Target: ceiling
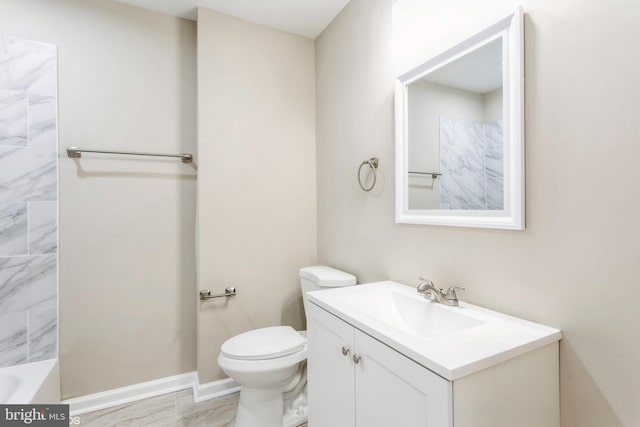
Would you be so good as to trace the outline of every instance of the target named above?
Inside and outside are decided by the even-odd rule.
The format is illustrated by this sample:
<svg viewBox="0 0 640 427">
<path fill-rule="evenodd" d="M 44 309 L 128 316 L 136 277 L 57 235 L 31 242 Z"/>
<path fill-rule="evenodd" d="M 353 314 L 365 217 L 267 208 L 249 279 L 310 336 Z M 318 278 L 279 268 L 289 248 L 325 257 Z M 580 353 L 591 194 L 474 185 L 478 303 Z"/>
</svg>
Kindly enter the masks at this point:
<svg viewBox="0 0 640 427">
<path fill-rule="evenodd" d="M 197 19 L 196 8 L 202 7 L 276 29 L 315 39 L 350 0 L 114 0 L 116 1 L 192 20 Z"/>
<path fill-rule="evenodd" d="M 456 88 L 481 94 L 484 94 L 501 88 L 503 79 L 502 70 L 503 63 L 502 58 L 503 52 L 502 37 L 436 70 L 421 79 Z"/>
</svg>

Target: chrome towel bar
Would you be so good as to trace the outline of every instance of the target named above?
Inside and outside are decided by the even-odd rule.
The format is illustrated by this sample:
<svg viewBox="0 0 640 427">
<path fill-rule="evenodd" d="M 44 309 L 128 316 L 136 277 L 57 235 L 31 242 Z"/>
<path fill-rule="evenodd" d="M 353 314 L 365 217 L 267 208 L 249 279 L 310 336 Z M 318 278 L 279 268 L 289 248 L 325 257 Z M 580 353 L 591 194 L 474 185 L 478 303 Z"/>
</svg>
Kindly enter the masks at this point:
<svg viewBox="0 0 640 427">
<path fill-rule="evenodd" d="M 212 295 L 210 290 L 201 290 L 200 293 L 200 298 L 201 300 L 205 300 L 217 298 L 232 297 L 236 295 L 237 293 L 235 287 L 226 287 L 225 290 L 224 294 L 216 294 Z"/>
<path fill-rule="evenodd" d="M 83 149 L 76 147 L 71 146 L 66 149 L 68 157 L 71 158 L 80 158 L 82 153 L 89 153 L 110 154 L 125 155 L 144 156 L 163 157 L 180 158 L 183 163 L 190 163 L 194 160 L 192 154 L 187 153 L 179 154 L 165 154 L 157 153 L 135 152 L 121 151 L 99 150 L 95 150 Z"/>
<path fill-rule="evenodd" d="M 407 172 L 410 174 L 427 175 L 431 175 L 432 178 L 435 179 L 442 175 L 442 173 L 434 172 L 424 172 L 411 171 Z"/>
</svg>

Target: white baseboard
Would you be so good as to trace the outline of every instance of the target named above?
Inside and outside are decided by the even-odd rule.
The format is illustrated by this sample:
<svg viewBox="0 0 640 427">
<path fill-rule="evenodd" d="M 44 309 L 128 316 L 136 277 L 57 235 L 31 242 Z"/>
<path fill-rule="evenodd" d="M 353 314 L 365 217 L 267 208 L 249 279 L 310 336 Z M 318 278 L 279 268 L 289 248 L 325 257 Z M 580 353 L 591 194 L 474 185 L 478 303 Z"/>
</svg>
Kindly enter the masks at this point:
<svg viewBox="0 0 640 427">
<path fill-rule="evenodd" d="M 183 374 L 177 375 L 106 391 L 63 401 L 62 404 L 70 404 L 70 415 L 74 416 L 116 406 L 189 388 L 197 384 L 197 372 L 191 372 Z"/>
<path fill-rule="evenodd" d="M 240 385 L 238 384 L 230 378 L 225 379 L 203 384 L 194 385 L 194 402 L 198 403 L 203 401 L 220 397 L 240 391 Z"/>
<path fill-rule="evenodd" d="M 192 388 L 195 403 L 200 402 L 238 392 L 241 388 L 236 382 L 229 378 L 204 384 L 199 384 L 197 372 L 191 372 L 168 377 L 93 394 L 66 400 L 61 403 L 70 405 L 70 417 L 133 402 L 185 389 Z"/>
</svg>

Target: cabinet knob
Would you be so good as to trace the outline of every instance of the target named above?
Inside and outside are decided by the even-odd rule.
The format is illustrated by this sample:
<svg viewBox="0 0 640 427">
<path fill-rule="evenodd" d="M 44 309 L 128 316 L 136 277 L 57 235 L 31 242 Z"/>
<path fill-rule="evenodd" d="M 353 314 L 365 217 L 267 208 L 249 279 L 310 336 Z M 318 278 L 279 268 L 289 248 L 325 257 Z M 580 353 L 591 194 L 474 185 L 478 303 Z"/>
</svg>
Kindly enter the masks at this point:
<svg viewBox="0 0 640 427">
<path fill-rule="evenodd" d="M 342 353 L 345 357 L 346 356 L 349 354 L 350 350 L 348 347 L 344 346 L 342 348 Z"/>
<path fill-rule="evenodd" d="M 357 364 L 360 362 L 361 358 L 359 355 L 355 354 L 353 356 L 353 361 L 356 365 Z"/>
</svg>

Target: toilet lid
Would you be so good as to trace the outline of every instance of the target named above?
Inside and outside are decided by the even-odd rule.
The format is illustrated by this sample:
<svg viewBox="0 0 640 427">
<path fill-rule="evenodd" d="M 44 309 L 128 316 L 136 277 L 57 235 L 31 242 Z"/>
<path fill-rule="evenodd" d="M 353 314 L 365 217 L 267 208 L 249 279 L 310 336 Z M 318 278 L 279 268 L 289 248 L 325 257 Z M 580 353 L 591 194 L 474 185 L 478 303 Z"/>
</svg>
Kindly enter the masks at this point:
<svg viewBox="0 0 640 427">
<path fill-rule="evenodd" d="M 221 353 L 228 358 L 244 360 L 258 360 L 271 359 L 286 356 L 297 352 L 303 349 L 306 344 L 306 340 L 290 326 L 276 326 L 252 330 L 235 336 L 224 342 L 221 348 Z"/>
</svg>

